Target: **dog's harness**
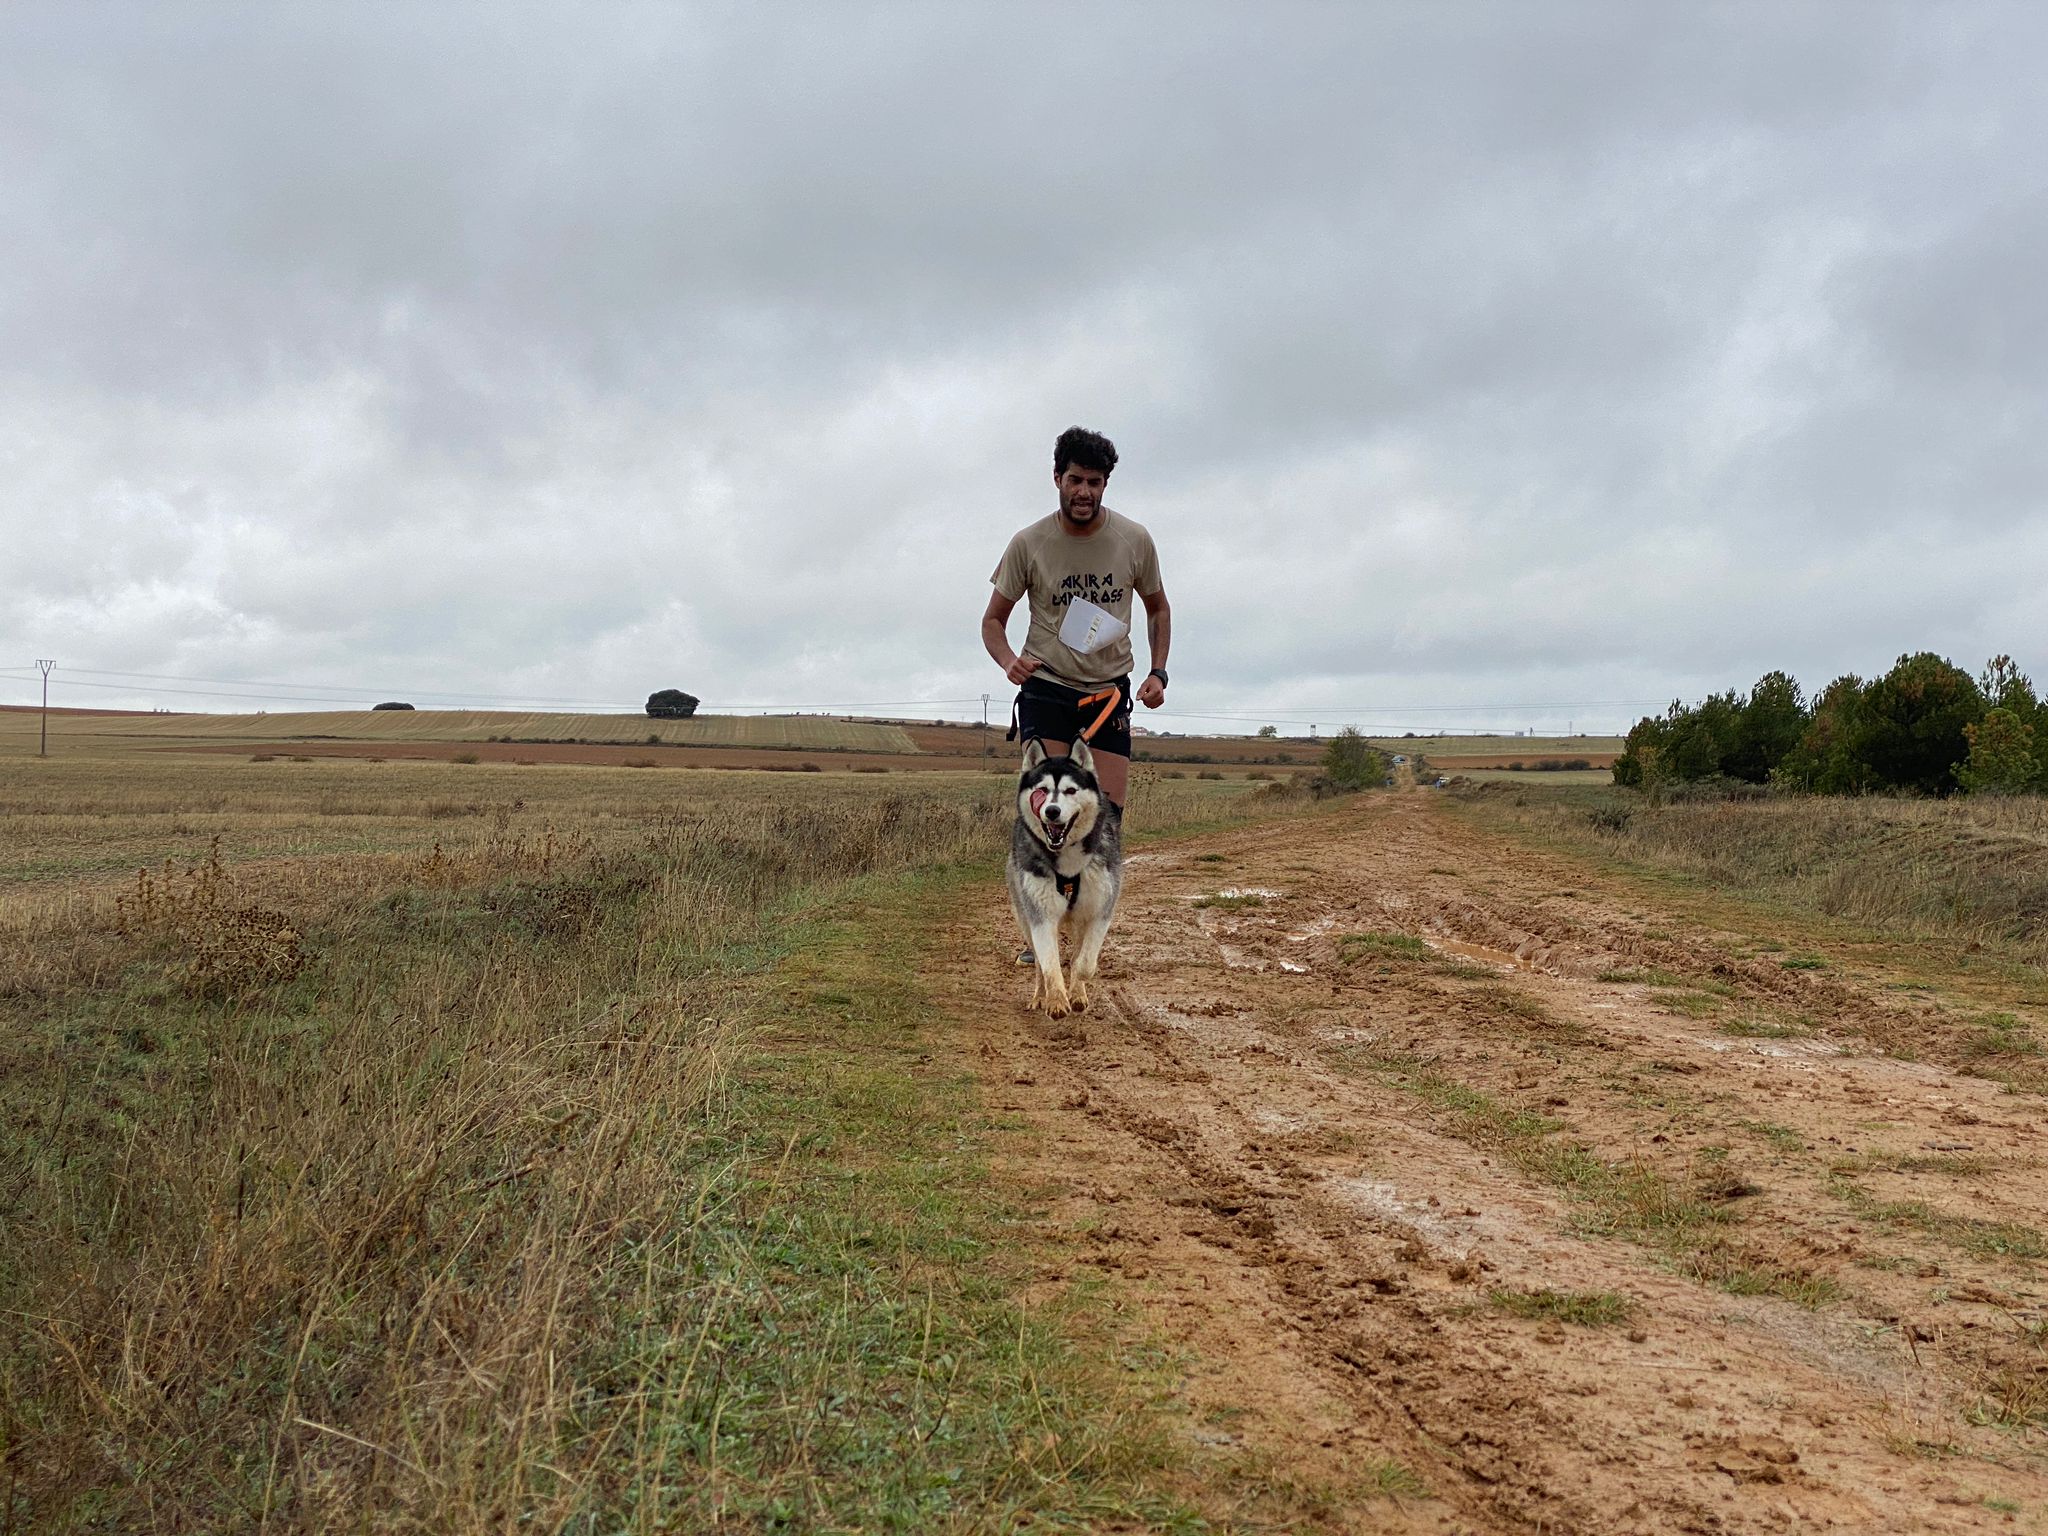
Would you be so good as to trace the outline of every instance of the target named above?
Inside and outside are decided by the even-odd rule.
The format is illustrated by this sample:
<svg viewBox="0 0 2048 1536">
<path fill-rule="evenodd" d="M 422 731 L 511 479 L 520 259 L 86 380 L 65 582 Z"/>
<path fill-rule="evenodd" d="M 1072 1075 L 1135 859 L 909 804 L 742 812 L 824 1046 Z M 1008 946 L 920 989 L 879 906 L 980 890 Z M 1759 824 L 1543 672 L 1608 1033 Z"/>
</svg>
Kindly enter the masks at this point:
<svg viewBox="0 0 2048 1536">
<path fill-rule="evenodd" d="M 1060 875 L 1055 862 L 1054 877 L 1057 890 L 1066 900 L 1068 907 L 1072 908 L 1077 902 L 1080 885 L 1079 872 L 1072 876 Z M 1034 815 L 1038 814 L 1046 796 L 1044 788 L 1032 791 L 1032 806 Z M 1088 841 L 1083 839 L 1082 850 L 1087 851 Z"/>
</svg>

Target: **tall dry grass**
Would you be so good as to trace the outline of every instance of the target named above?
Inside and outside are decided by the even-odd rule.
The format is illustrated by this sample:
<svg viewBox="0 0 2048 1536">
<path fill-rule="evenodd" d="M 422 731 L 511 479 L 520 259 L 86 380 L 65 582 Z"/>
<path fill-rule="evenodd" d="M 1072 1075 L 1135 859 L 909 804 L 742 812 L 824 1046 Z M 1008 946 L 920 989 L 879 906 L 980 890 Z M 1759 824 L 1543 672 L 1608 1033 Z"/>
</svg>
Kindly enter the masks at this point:
<svg viewBox="0 0 2048 1536">
<path fill-rule="evenodd" d="M 983 782 L 902 791 L 786 782 L 662 809 L 647 805 L 530 825 L 523 815 L 391 816 L 400 849 L 244 860 L 207 828 L 234 807 L 128 805 L 157 838 L 200 848 L 124 881 L 17 886 L 0 927 L 0 1348 L 0 1528 L 27 1530 L 538 1530 L 662 1528 L 660 1479 L 679 1465 L 675 1406 L 723 1368 L 715 1315 L 688 1286 L 707 1212 L 735 1199 L 730 1169 L 706 1158 L 735 1137 L 734 1065 L 760 1056 L 759 1003 L 795 904 L 865 874 L 992 862 L 1007 838 L 1008 794 Z M 1252 797 L 1152 784 L 1144 813 L 1151 826 L 1251 814 Z M 68 858 L 95 863 L 74 841 L 89 794 L 77 793 L 51 822 Z M 103 803 L 101 836 L 126 848 L 135 836 Z M 354 766 L 365 794 L 390 794 L 373 767 Z M 584 775 L 601 801 L 617 776 Z M 330 818 L 312 804 L 298 810 L 310 829 Z"/>
<path fill-rule="evenodd" d="M 1906 935 L 1929 935 L 1975 943 L 2031 964 L 2048 964 L 2048 801 L 2035 797 L 1928 800 L 1871 798 L 1778 797 L 1655 804 L 1624 790 L 1522 792 L 1489 786 L 1470 798 L 1487 812 L 1571 841 L 1590 843 L 1645 863 L 1687 872 L 1734 889 L 1762 893 L 1806 909 Z"/>
</svg>

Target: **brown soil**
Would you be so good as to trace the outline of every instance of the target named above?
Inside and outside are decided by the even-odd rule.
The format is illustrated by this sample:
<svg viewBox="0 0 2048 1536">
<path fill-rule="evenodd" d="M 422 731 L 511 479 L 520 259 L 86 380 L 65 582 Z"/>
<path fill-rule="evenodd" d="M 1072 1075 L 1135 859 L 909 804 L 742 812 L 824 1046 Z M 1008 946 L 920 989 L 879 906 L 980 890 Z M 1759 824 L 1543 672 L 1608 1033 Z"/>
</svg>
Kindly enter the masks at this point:
<svg viewBox="0 0 2048 1536">
<path fill-rule="evenodd" d="M 1192 1359 L 1187 1400 L 1200 1455 L 1249 1457 L 1304 1486 L 1353 1487 L 1326 1522 L 1351 1531 L 1620 1532 L 2035 1530 L 2048 1494 L 2048 1377 L 2039 1235 L 2048 1225 L 2042 1099 L 1957 1070 L 1970 1062 L 1967 1007 L 1888 989 L 1885 976 L 1797 970 L 1744 934 L 1686 924 L 1622 877 L 1486 837 L 1431 795 L 1353 801 L 1332 814 L 1135 854 L 1095 1006 L 1064 1023 L 1027 1013 L 1013 921 L 997 892 L 957 916 L 932 978 L 995 1107 L 1029 1126 L 1003 1143 L 1011 1173 L 1047 1191 L 1042 1239 L 1067 1258 L 1044 1278 L 1107 1270 Z M 1586 1147 L 1601 1163 L 1718 1217 L 1707 1257 L 1668 1236 L 1653 1202 L 1625 1220 L 1528 1148 Z M 1624 1298 L 1627 1319 L 1596 1327 L 1513 1314 L 1503 1301 L 1543 1290 Z M 1422 1478 L 1433 1496 L 1386 1499 L 1361 1488 L 1388 1459 Z M 1548 1135 L 1484 1129 L 1475 1104 L 1552 1121 Z M 1421 956 L 1342 942 L 1358 933 L 1407 934 L 1433 947 Z M 1197 905 L 1228 889 L 1269 892 L 1258 905 Z"/>
</svg>

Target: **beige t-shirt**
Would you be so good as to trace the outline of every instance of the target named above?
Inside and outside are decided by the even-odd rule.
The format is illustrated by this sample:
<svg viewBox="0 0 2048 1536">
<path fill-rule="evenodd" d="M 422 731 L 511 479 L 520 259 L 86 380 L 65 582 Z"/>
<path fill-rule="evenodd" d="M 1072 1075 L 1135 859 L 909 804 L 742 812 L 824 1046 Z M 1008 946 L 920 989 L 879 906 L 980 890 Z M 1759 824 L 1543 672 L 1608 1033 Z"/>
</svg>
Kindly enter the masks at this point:
<svg viewBox="0 0 2048 1536">
<path fill-rule="evenodd" d="M 1104 507 L 1101 526 L 1088 536 L 1075 536 L 1063 530 L 1057 511 L 1031 524 L 1014 535 L 991 579 L 997 590 L 1013 601 L 1029 596 L 1030 627 L 1021 651 L 1045 663 L 1037 675 L 1083 690 L 1128 674 L 1134 665 L 1130 634 L 1085 656 L 1062 643 L 1058 633 L 1068 605 L 1076 596 L 1087 600 L 1132 628 L 1132 594 L 1151 595 L 1162 589 L 1154 542 L 1145 527 Z"/>
</svg>

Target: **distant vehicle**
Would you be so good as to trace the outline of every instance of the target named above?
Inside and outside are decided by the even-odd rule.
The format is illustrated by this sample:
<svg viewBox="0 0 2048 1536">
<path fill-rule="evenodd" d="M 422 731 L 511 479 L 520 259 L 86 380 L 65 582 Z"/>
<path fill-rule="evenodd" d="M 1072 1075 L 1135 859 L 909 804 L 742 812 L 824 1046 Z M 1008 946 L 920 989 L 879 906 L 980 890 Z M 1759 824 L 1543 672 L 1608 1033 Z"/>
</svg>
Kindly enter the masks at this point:
<svg viewBox="0 0 2048 1536">
<path fill-rule="evenodd" d="M 1433 787 L 1440 788 L 1448 787 L 1449 779 L 1444 776 L 1439 776 L 1433 782 Z"/>
<path fill-rule="evenodd" d="M 1397 754 L 1391 757 L 1391 763 L 1396 766 L 1405 765 L 1409 759 L 1404 755 Z"/>
</svg>

